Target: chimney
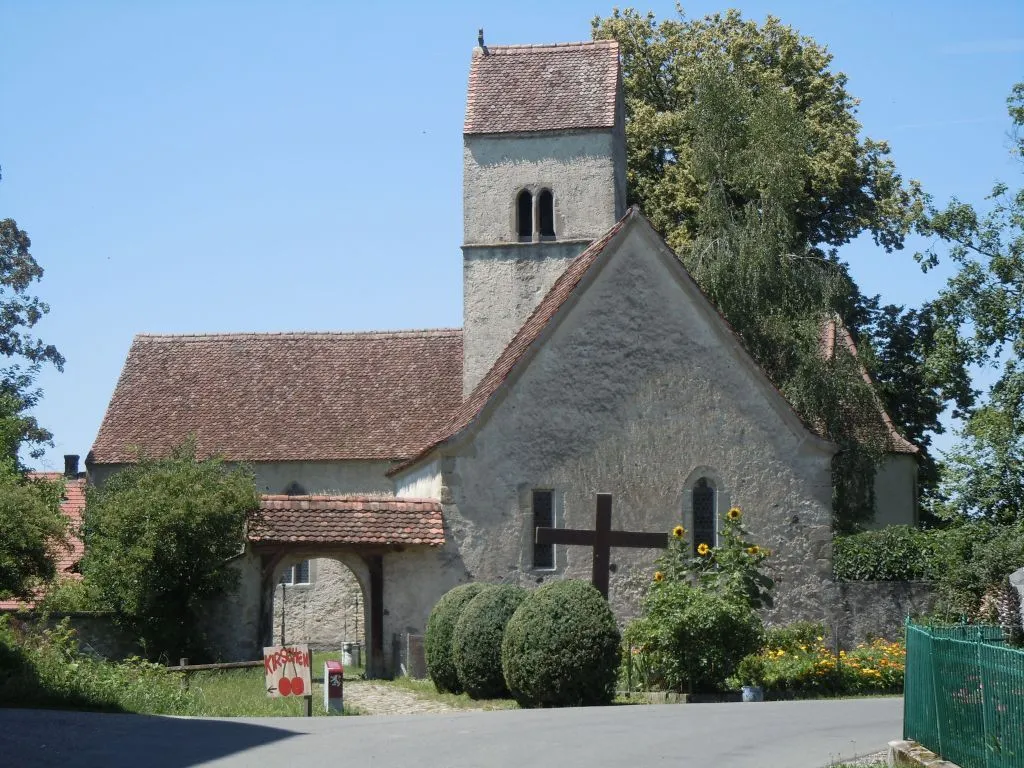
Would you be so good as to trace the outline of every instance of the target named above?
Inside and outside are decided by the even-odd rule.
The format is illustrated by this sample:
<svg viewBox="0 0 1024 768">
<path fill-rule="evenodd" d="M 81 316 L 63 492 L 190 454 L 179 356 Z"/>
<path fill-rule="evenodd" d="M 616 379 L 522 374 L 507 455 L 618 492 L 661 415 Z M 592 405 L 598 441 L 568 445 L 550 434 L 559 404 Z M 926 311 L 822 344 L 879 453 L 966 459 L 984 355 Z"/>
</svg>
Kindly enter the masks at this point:
<svg viewBox="0 0 1024 768">
<path fill-rule="evenodd" d="M 64 455 L 64 476 L 68 478 L 77 478 L 79 471 L 79 455 L 69 454 Z"/>
</svg>

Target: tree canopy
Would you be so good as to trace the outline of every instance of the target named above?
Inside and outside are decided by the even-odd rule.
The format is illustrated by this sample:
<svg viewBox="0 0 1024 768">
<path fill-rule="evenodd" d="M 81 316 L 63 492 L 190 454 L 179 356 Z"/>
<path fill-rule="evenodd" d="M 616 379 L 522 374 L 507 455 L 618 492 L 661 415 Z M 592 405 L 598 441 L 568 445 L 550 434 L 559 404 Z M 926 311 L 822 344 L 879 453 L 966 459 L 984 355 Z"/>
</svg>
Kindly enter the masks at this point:
<svg viewBox="0 0 1024 768">
<path fill-rule="evenodd" d="M 160 459 L 145 459 L 114 474 L 100 488 L 89 487 L 83 526 L 86 550 L 83 566 L 84 577 L 102 601 L 114 610 L 120 621 L 136 633 L 149 657 L 178 658 L 182 653 L 200 657 L 204 651 L 198 629 L 203 601 L 235 586 L 237 572 L 227 567 L 227 560 L 243 551 L 247 516 L 258 508 L 259 496 L 250 471 L 228 465 L 218 458 L 198 460 L 193 442 L 177 448 L 170 456 Z"/>
<path fill-rule="evenodd" d="M 643 15 L 629 8 L 592 21 L 594 38 L 618 40 L 622 54 L 626 109 L 629 194 L 676 249 L 697 237 L 698 215 L 710 181 L 697 168 L 705 156 L 695 127 L 704 117 L 708 99 L 716 97 L 704 87 L 708 69 L 729 72 L 734 78 L 734 93 L 756 105 L 762 95 L 770 95 L 759 111 L 784 109 L 792 115 L 793 134 L 771 134 L 778 147 L 767 163 L 759 149 L 760 128 L 736 134 L 737 140 L 722 148 L 724 191 L 736 209 L 761 197 L 772 184 L 772 171 L 781 158 L 794 169 L 784 190 L 797 246 L 809 245 L 824 252 L 836 248 L 867 230 L 886 250 L 901 247 L 914 210 L 911 190 L 903 185 L 885 142 L 859 138 L 861 127 L 856 118 L 857 100 L 846 91 L 846 75 L 830 71 L 832 57 L 824 47 L 770 16 L 761 25 L 743 18 L 737 10 L 690 20 L 679 7 L 677 17 L 658 22 L 652 13 Z"/>
<path fill-rule="evenodd" d="M 992 371 L 996 378 L 977 406 L 961 408 L 959 415 L 966 416 L 959 443 L 949 455 L 944 487 L 947 502 L 945 511 L 1003 522 L 1024 520 L 1024 350 L 1024 186 L 1014 190 L 1001 181 L 992 188 L 987 212 L 954 198 L 940 210 L 928 196 L 916 226 L 920 233 L 933 239 L 929 249 L 916 255 L 926 270 L 939 263 L 941 248 L 957 269 L 933 304 L 938 331 L 934 358 L 949 365 L 971 366 Z M 1012 127 L 1011 152 L 1024 164 L 1024 82 L 1015 85 L 1007 101 Z"/>
</svg>

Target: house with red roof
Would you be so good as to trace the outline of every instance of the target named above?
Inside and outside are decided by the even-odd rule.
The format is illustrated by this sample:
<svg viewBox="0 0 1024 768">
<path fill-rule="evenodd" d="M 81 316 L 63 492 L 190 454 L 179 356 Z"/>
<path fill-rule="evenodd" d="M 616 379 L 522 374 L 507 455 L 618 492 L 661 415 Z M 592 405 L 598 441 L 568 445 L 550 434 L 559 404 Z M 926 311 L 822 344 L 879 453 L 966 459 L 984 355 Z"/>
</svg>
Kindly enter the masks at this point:
<svg viewBox="0 0 1024 768">
<path fill-rule="evenodd" d="M 64 495 L 61 502 L 61 510 L 69 520 L 71 533 L 66 546 L 56 547 L 54 553 L 58 579 L 81 579 L 79 563 L 84 553 L 84 548 L 81 538 L 76 533 L 80 530 L 85 503 L 86 475 L 78 471 L 78 456 L 65 456 L 65 472 L 34 472 L 29 474 L 29 478 L 51 481 L 64 481 Z M 0 612 L 33 609 L 35 605 L 34 601 L 0 600 Z"/>
<path fill-rule="evenodd" d="M 536 543 L 537 527 L 592 529 L 597 492 L 612 493 L 614 529 L 664 532 L 682 523 L 696 543 L 715 543 L 723 514 L 740 505 L 753 536 L 776 553 L 771 562 L 779 589 L 769 621 L 833 618 L 847 609 L 831 574 L 833 444 L 799 418 L 642 213 L 626 204 L 626 133 L 619 50 L 615 41 L 546 45 L 485 46 L 472 50 L 463 140 L 463 328 L 402 331 L 140 335 L 135 338 L 87 462 L 91 481 L 99 484 L 142 452 L 158 456 L 193 435 L 201 454 L 217 454 L 252 467 L 264 494 L 259 520 L 250 527 L 241 588 L 225 605 L 213 629 L 227 656 L 248 657 L 273 639 L 310 639 L 322 630 L 336 634 L 338 614 L 365 636 L 371 672 L 394 671 L 394 639 L 422 632 L 433 604 L 449 587 L 472 580 L 534 585 L 553 579 L 590 577 L 590 549 Z M 915 517 L 916 448 L 890 427 L 890 455 L 879 473 L 878 521 L 911 523 Z M 631 616 L 649 583 L 655 551 L 614 549 L 608 598 L 621 618 Z M 829 321 L 822 329 L 823 354 L 852 344 L 842 325 Z"/>
</svg>

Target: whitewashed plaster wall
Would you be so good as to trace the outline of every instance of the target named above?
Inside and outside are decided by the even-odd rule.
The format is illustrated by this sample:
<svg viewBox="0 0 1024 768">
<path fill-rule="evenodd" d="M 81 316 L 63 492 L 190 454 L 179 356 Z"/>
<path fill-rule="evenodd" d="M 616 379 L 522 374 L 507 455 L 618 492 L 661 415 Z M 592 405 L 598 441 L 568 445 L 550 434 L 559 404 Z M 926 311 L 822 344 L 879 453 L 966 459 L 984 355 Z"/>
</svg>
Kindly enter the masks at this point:
<svg viewBox="0 0 1024 768">
<path fill-rule="evenodd" d="M 722 330 L 715 311 L 698 299 L 645 224 L 635 223 L 589 286 L 518 377 L 504 390 L 492 412 L 466 444 L 445 449 L 452 456 L 442 464 L 449 546 L 459 551 L 473 579 L 534 584 L 553 577 L 589 578 L 591 552 L 585 548 L 557 547 L 555 572 L 532 569 L 531 489 L 550 488 L 561 498 L 561 520 L 566 527 L 593 527 L 596 492 L 614 493 L 613 526 L 619 529 L 665 531 L 683 520 L 683 492 L 697 467 L 713 467 L 732 503 L 742 506 L 755 540 L 774 551 L 771 568 L 778 583 L 778 606 L 772 615 L 784 620 L 822 616 L 831 572 L 831 458 L 835 447 L 810 435 Z M 615 549 L 610 599 L 621 618 L 634 614 L 651 579 L 655 552 Z"/>
<path fill-rule="evenodd" d="M 292 482 L 301 486 L 306 493 L 315 494 L 335 493 L 340 494 L 374 494 L 393 495 L 394 483 L 385 475 L 392 463 L 387 461 L 336 461 L 330 462 L 306 461 L 289 461 L 285 462 L 255 462 L 246 464 L 254 472 L 257 488 L 261 493 L 284 494 Z M 100 487 L 115 472 L 127 465 L 97 465 L 89 468 L 89 482 Z"/>
<path fill-rule="evenodd" d="M 916 496 L 918 465 L 916 457 L 908 454 L 889 454 L 877 469 L 874 481 L 875 513 L 873 521 L 868 524 L 869 528 L 877 529 L 892 525 L 903 525 L 912 526 L 916 524 L 917 500 Z"/>
</svg>

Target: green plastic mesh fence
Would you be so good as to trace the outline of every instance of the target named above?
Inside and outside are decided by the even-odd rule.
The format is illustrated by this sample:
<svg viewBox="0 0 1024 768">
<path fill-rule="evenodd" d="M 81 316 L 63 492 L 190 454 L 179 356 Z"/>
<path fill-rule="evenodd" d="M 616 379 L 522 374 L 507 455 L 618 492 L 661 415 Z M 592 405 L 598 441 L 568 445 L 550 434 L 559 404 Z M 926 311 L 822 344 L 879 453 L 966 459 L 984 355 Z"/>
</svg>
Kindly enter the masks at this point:
<svg viewBox="0 0 1024 768">
<path fill-rule="evenodd" d="M 924 627 L 908 623 L 904 707 L 904 738 L 912 739 L 963 768 L 1024 768 L 1024 651 L 1005 646 L 999 627 Z"/>
</svg>

